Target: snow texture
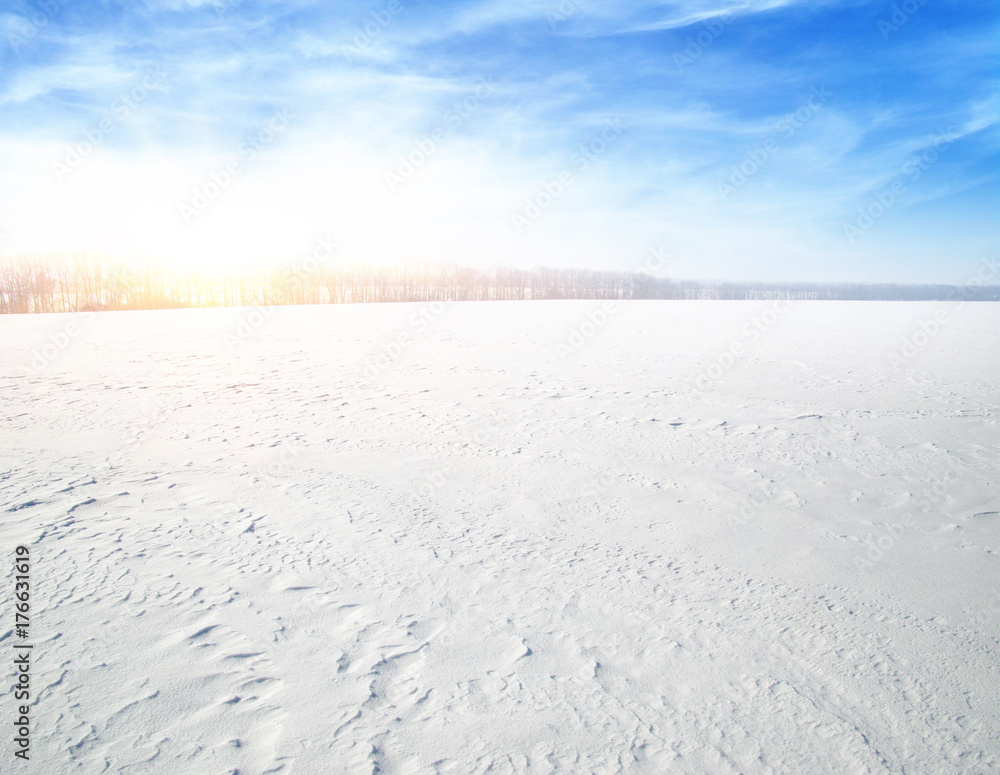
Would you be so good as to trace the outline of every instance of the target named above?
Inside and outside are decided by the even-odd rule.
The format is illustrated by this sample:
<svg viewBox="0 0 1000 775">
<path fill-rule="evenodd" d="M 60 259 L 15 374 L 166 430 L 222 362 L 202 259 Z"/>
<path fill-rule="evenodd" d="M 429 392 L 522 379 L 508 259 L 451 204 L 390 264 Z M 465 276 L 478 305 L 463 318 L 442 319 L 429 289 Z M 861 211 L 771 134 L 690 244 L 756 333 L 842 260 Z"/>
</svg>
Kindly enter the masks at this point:
<svg viewBox="0 0 1000 775">
<path fill-rule="evenodd" d="M 33 550 L 32 773 L 302 773 L 980 773 L 1000 771 L 1000 426 L 1000 305 L 917 303 L 626 302 L 555 301 L 187 310 L 3 317 L 0 322 L 3 447 L 0 468 L 0 545 L 10 558 L 19 542 Z M 0 647 L 10 652 L 12 615 L 8 604 Z"/>
</svg>

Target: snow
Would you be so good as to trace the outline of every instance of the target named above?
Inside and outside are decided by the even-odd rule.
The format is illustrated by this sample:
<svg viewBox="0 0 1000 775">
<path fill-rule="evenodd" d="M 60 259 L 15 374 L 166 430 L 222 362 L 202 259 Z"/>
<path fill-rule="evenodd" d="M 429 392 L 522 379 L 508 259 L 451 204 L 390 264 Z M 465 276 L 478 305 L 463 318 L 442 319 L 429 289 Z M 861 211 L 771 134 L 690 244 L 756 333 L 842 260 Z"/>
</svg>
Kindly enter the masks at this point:
<svg viewBox="0 0 1000 775">
<path fill-rule="evenodd" d="M 184 310 L 0 317 L 0 386 L 4 405 L 0 546 L 30 545 L 33 558 L 32 772 L 52 773 L 609 773 L 959 773 L 1000 771 L 1000 427 L 1000 304 L 552 301 Z M 0 627 L 8 654 L 13 633 Z"/>
</svg>

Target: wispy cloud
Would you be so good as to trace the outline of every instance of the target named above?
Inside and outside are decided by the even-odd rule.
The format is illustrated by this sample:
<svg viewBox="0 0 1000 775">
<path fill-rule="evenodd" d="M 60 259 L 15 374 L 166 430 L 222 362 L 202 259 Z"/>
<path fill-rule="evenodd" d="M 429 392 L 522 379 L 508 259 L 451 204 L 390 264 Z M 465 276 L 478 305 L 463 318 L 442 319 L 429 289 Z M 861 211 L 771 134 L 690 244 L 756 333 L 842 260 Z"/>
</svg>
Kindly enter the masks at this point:
<svg viewBox="0 0 1000 775">
<path fill-rule="evenodd" d="M 0 49 L 0 205 L 10 250 L 82 247 L 192 255 L 273 255 L 318 233 L 343 230 L 347 247 L 365 258 L 431 257 L 458 260 L 614 265 L 631 250 L 667 239 L 687 255 L 675 264 L 698 276 L 828 276 L 828 266 L 859 266 L 836 235 L 844 217 L 873 191 L 892 182 L 909 158 L 927 148 L 941 128 L 952 128 L 956 140 L 886 220 L 885 236 L 908 224 L 926 252 L 939 251 L 942 278 L 948 261 L 999 236 L 987 218 L 966 234 L 949 233 L 920 209 L 933 202 L 944 218 L 995 185 L 998 85 L 993 61 L 999 13 L 975 2 L 923 7 L 886 40 L 877 23 L 893 10 L 888 2 L 806 3 L 799 0 L 598 3 L 594 0 L 427 2 L 389 0 L 327 4 L 316 0 L 149 0 L 126 7 L 89 0 L 73 0 L 27 37 Z M 611 116 L 628 127 L 618 142 L 524 235 L 511 235 L 507 217 Z M 288 128 L 194 228 L 178 221 L 176 208 L 278 108 L 292 115 Z M 152 65 L 167 73 L 156 95 L 119 122 L 71 183 L 57 185 L 50 168 Z M 387 191 L 384 177 L 415 144 L 444 124 L 449 136 L 396 196 Z M 768 141 L 767 158 L 733 197 L 720 201 L 718 185 Z M 873 229 L 874 278 L 905 280 L 909 265 L 885 247 Z M 833 95 L 790 135 L 779 127 L 819 86 Z M 456 123 L 449 119 L 482 77 L 497 84 L 490 97 Z M 21 30 L 37 7 L 15 0 L 1 18 L 0 30 Z"/>
</svg>

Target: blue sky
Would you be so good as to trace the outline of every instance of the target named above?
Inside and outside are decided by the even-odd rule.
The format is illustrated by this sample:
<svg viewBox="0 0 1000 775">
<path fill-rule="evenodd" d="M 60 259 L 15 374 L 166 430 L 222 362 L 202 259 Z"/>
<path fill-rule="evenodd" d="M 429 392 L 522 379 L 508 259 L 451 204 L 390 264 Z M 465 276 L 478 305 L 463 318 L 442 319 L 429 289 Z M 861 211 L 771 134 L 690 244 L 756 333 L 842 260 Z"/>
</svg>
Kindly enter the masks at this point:
<svg viewBox="0 0 1000 775">
<path fill-rule="evenodd" d="M 446 260 L 470 265 L 565 266 L 640 269 L 652 250 L 670 253 L 663 275 L 702 279 L 963 282 L 1000 246 L 998 179 L 998 9 L 994 2 L 741 2 L 493 2 L 258 2 L 254 0 L 149 0 L 126 3 L 47 0 L 10 0 L 0 15 L 0 250 L 17 253 L 93 250 L 124 258 L 155 258 L 195 266 L 224 266 L 309 255 L 318 238 L 336 237 L 346 261 Z"/>
</svg>

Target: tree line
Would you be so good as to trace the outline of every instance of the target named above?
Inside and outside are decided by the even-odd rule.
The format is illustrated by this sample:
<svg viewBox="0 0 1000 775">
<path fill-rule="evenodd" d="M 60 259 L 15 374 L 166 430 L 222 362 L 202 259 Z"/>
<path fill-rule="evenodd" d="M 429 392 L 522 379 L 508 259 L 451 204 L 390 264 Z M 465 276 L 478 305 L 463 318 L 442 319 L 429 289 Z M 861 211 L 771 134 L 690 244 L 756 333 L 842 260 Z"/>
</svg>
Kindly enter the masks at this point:
<svg viewBox="0 0 1000 775">
<path fill-rule="evenodd" d="M 0 257 L 0 313 L 21 313 L 308 304 L 555 299 L 635 300 L 644 299 L 701 300 L 905 300 L 1000 301 L 1000 286 L 972 284 L 966 286 L 838 283 L 834 284 L 786 283 L 714 283 L 662 278 L 645 271 L 628 271 L 500 267 L 477 269 L 447 263 L 417 262 L 391 266 L 352 264 L 343 261 L 291 263 L 221 272 L 168 268 L 150 261 L 142 266 L 108 260 L 94 253 L 75 256 Z"/>
</svg>

